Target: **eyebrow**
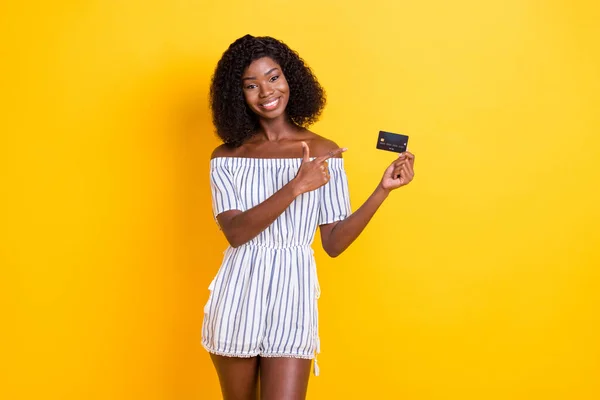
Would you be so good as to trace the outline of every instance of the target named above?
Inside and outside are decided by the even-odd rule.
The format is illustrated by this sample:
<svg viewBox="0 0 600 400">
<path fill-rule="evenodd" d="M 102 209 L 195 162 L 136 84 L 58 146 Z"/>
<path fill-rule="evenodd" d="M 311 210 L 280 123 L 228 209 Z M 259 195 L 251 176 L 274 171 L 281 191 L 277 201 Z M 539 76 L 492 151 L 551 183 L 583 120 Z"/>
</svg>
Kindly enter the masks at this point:
<svg viewBox="0 0 600 400">
<path fill-rule="evenodd" d="M 268 71 L 264 74 L 266 76 L 279 68 L 275 67 Z M 249 80 L 253 80 L 258 79 L 255 77 L 246 77 L 242 79 L 242 81 Z"/>
</svg>

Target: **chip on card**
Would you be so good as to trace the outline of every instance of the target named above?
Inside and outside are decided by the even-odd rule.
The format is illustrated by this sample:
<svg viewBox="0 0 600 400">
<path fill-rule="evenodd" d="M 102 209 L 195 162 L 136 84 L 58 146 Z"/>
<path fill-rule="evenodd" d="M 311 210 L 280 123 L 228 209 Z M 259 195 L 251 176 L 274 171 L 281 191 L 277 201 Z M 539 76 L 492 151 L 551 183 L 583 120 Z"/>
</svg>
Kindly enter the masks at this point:
<svg viewBox="0 0 600 400">
<path fill-rule="evenodd" d="M 385 150 L 390 151 L 401 153 L 407 151 L 407 145 L 409 137 L 405 135 L 388 132 L 384 131 L 380 131 L 377 144 L 377 149 Z"/>
</svg>

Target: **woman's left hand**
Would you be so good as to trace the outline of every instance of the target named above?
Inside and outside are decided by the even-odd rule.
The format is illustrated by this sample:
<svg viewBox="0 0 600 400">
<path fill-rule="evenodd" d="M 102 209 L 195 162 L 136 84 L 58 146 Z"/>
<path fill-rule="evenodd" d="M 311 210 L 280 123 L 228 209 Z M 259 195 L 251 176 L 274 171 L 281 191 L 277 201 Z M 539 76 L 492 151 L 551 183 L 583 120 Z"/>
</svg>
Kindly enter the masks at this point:
<svg viewBox="0 0 600 400">
<path fill-rule="evenodd" d="M 405 152 L 400 154 L 398 158 L 387 168 L 383 175 L 380 185 L 383 189 L 388 191 L 396 189 L 409 183 L 413 180 L 414 174 L 414 164 L 415 156 L 409 152 Z"/>
</svg>

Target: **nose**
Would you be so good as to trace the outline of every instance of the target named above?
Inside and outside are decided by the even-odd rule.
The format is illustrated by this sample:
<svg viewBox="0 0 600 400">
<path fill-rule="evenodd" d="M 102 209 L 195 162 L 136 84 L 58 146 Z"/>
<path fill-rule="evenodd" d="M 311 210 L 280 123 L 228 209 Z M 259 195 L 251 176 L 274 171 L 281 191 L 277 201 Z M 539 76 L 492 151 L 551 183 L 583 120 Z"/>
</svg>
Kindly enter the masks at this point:
<svg viewBox="0 0 600 400">
<path fill-rule="evenodd" d="M 273 90 L 271 86 L 267 84 L 261 84 L 260 87 L 260 91 L 259 95 L 264 98 L 269 97 L 273 92 Z"/>
</svg>

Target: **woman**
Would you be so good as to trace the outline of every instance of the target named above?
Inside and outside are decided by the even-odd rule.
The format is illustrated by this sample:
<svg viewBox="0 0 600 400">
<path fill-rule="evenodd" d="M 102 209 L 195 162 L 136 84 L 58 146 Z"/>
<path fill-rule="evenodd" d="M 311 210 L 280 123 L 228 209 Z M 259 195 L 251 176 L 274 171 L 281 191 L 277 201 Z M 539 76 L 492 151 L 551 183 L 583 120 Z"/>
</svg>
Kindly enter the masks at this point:
<svg viewBox="0 0 600 400">
<path fill-rule="evenodd" d="M 361 207 L 351 214 L 347 180 L 341 155 L 344 151 L 333 142 L 306 129 L 317 120 L 325 104 L 324 90 L 299 55 L 277 39 L 247 35 L 232 43 L 217 65 L 211 84 L 210 101 L 214 124 L 224 144 L 214 150 L 210 163 L 213 212 L 217 223 L 229 242 L 222 264 L 211 285 L 203 323 L 203 345 L 211 354 L 225 399 L 256 399 L 260 371 L 260 399 L 305 399 L 312 358 L 318 375 L 316 356 L 319 350 L 317 299 L 320 293 L 311 243 L 319 226 L 324 250 L 332 257 L 338 256 L 355 240 L 391 191 L 409 183 L 413 178 L 414 156 L 407 152 L 402 154 L 387 168 L 373 193 Z"/>
</svg>

